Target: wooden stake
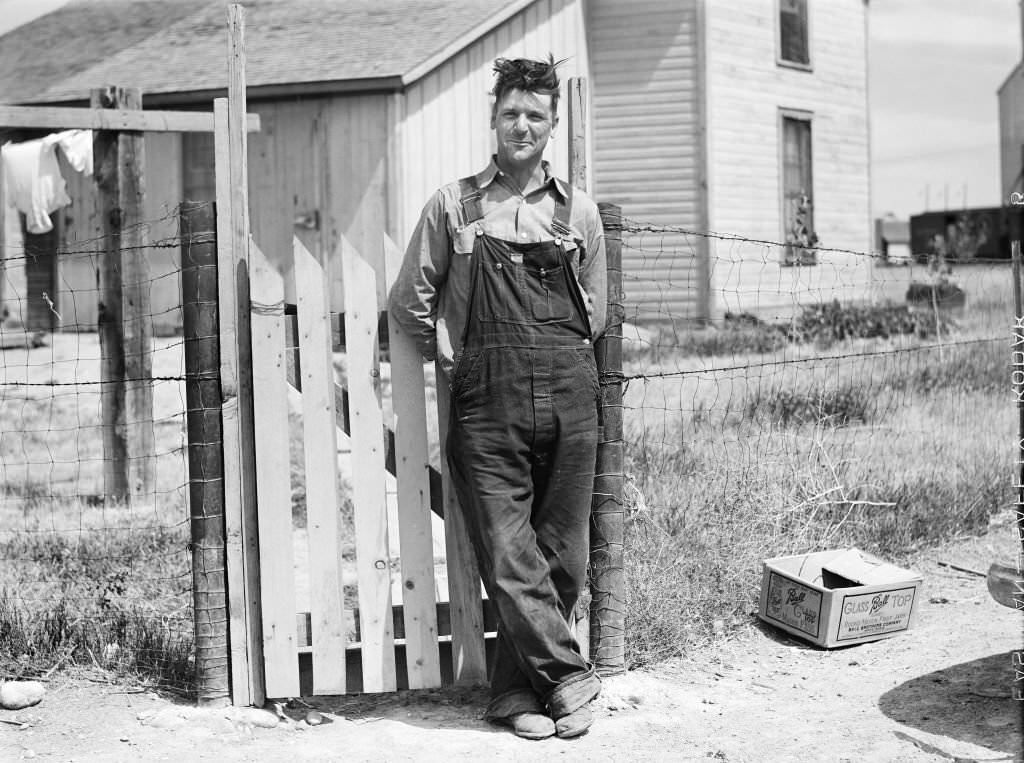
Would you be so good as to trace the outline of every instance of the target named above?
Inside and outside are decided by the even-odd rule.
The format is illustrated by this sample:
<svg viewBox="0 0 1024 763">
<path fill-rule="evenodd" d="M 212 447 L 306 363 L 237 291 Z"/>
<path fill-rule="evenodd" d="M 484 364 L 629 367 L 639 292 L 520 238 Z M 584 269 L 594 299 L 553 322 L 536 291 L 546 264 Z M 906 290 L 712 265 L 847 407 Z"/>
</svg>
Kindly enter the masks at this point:
<svg viewBox="0 0 1024 763">
<path fill-rule="evenodd" d="M 99 209 L 104 241 L 100 272 L 99 331 L 102 355 L 101 366 L 103 421 L 105 495 L 108 501 L 152 501 L 155 477 L 155 447 L 153 420 L 151 352 L 152 338 L 145 228 L 141 224 L 143 194 L 143 142 L 141 133 L 98 131 L 94 139 L 95 176 L 99 192 Z M 141 93 L 138 89 L 110 88 L 92 91 L 91 103 L 94 108 L 141 109 Z"/>
<path fill-rule="evenodd" d="M 225 467 L 225 505 L 232 687 L 233 704 L 262 706 L 265 700 L 260 603 L 258 530 L 256 516 L 255 452 L 253 433 L 252 356 L 249 308 L 249 230 L 246 132 L 244 128 L 245 88 L 244 9 L 237 4 L 228 8 L 228 98 L 214 100 L 216 185 L 219 253 L 219 313 L 221 336 L 221 380 Z"/>
<path fill-rule="evenodd" d="M 606 246 L 609 318 L 606 331 L 596 344 L 595 349 L 601 386 L 600 429 L 592 513 L 590 562 L 593 597 L 591 604 L 590 639 L 593 663 L 600 675 L 611 675 L 625 671 L 625 585 L 623 568 L 624 504 L 624 461 L 622 383 L 622 323 L 624 312 L 622 301 L 621 228 L 621 208 L 612 204 L 600 204 Z"/>
<path fill-rule="evenodd" d="M 573 77 L 568 80 L 568 128 L 570 137 L 569 158 L 569 171 L 570 181 L 573 186 L 582 190 L 587 191 L 586 136 L 586 78 Z M 589 661 L 590 655 L 590 608 L 591 596 L 588 580 L 580 594 L 575 613 L 575 632 L 582 656 Z"/>
</svg>

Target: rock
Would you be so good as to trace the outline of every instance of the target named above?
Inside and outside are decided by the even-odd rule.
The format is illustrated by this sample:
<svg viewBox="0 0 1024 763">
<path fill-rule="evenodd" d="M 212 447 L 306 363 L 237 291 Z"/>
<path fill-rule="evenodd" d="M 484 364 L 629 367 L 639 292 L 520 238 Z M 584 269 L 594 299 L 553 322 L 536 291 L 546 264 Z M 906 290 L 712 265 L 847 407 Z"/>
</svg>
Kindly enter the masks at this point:
<svg viewBox="0 0 1024 763">
<path fill-rule="evenodd" d="M 166 707 L 144 719 L 139 717 L 140 722 L 144 725 L 164 729 L 169 729 L 184 725 L 188 720 L 191 714 L 188 708 L 181 706 Z"/>
<path fill-rule="evenodd" d="M 232 722 L 245 725 L 262 728 L 272 728 L 277 726 L 280 720 L 277 715 L 273 711 L 252 707 L 231 707 L 226 715 Z"/>
<path fill-rule="evenodd" d="M 321 725 L 324 721 L 322 714 L 313 708 L 306 713 L 305 720 L 308 725 L 313 726 Z"/>
<path fill-rule="evenodd" d="M 0 685 L 0 707 L 9 710 L 18 710 L 38 704 L 43 698 L 45 694 L 45 687 L 41 683 L 33 681 L 8 681 Z"/>
</svg>

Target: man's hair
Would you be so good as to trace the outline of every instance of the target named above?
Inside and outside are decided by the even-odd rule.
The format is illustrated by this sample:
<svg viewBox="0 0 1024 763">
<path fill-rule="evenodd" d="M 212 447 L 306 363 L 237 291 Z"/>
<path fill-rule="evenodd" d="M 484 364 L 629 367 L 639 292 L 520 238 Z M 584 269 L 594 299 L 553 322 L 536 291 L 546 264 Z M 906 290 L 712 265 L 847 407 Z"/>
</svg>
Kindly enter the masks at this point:
<svg viewBox="0 0 1024 763">
<path fill-rule="evenodd" d="M 551 96 L 552 113 L 557 112 L 560 83 L 556 68 L 568 59 L 555 61 L 551 53 L 547 61 L 522 58 L 514 59 L 499 58 L 495 60 L 493 68 L 496 78 L 492 92 L 497 105 L 508 90 L 515 89 Z"/>
</svg>

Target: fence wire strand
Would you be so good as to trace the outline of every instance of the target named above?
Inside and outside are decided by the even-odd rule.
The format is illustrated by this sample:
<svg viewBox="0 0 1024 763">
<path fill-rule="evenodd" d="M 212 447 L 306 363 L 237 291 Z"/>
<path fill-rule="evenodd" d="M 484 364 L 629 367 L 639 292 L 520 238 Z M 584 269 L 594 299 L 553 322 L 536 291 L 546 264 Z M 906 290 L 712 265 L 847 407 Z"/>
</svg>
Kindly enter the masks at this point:
<svg viewBox="0 0 1024 763">
<path fill-rule="evenodd" d="M 123 320 L 129 330 L 141 320 L 152 339 L 147 353 L 150 375 L 104 378 L 98 328 L 104 310 L 97 276 L 106 242 L 100 235 L 61 242 L 29 236 L 5 246 L 0 284 L 5 317 L 0 327 L 0 469 L 0 656 L 0 673 L 9 678 L 41 676 L 57 661 L 185 693 L 193 689 L 194 634 L 189 515 L 189 485 L 181 301 L 181 239 L 177 207 L 134 226 L 148 244 L 118 247 L 119 256 L 144 257 L 148 272 L 145 283 L 150 309 L 143 315 Z M 150 454 L 129 450 L 123 466 L 133 477 L 148 470 L 150 481 L 129 496 L 109 495 L 105 481 L 112 461 L 104 445 L 103 394 L 111 385 L 128 390 L 124 430 L 150 429 L 153 443 Z M 145 386 L 152 392 L 152 410 L 140 415 L 131 408 L 132 388 Z"/>
</svg>

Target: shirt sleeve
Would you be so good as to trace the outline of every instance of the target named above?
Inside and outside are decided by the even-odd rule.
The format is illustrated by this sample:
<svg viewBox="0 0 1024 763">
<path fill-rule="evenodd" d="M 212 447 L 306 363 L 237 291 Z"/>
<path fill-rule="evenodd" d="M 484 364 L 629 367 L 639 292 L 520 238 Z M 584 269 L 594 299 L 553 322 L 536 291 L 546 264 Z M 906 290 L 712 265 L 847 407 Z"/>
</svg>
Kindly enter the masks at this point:
<svg viewBox="0 0 1024 763">
<path fill-rule="evenodd" d="M 607 315 L 607 269 L 604 234 L 603 227 L 597 205 L 592 202 L 587 207 L 583 233 L 586 255 L 581 266 L 579 274 L 580 284 L 593 302 L 593 313 L 591 317 L 592 338 L 595 339 L 604 332 Z"/>
<path fill-rule="evenodd" d="M 436 352 L 436 332 L 435 327 L 438 293 L 447 277 L 452 247 L 443 194 L 439 190 L 427 203 L 408 244 L 398 276 L 390 291 L 388 305 L 390 314 L 413 339 L 425 360 L 434 360 Z"/>
</svg>

